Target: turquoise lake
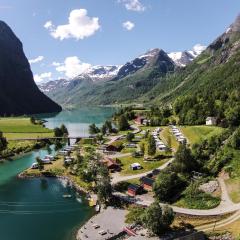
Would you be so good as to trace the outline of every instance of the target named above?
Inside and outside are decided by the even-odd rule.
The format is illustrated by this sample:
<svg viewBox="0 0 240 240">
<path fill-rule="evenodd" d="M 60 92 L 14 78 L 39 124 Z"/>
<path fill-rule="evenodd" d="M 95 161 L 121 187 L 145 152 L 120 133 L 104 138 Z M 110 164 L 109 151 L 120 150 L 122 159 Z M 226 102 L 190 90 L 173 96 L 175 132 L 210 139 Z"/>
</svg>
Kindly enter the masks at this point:
<svg viewBox="0 0 240 240">
<path fill-rule="evenodd" d="M 35 160 L 36 156 L 43 156 L 49 153 L 44 149 L 32 152 L 21 157 L 15 160 L 5 162 L 0 164 L 0 240 L 71 240 L 75 239 L 76 230 L 93 215 L 93 210 L 88 205 L 85 199 L 84 195 L 79 195 L 69 186 L 65 182 L 52 178 L 30 179 L 18 179 L 17 174 L 30 166 Z M 88 124 L 93 123 L 100 125 L 113 114 L 114 108 L 84 108 L 70 111 L 64 111 L 55 116 L 43 115 L 41 117 L 47 120 L 46 126 L 52 128 L 64 124 L 69 128 L 70 135 L 84 136 L 88 135 Z M 66 199 L 61 196 L 66 193 L 72 195 L 72 199 Z"/>
</svg>

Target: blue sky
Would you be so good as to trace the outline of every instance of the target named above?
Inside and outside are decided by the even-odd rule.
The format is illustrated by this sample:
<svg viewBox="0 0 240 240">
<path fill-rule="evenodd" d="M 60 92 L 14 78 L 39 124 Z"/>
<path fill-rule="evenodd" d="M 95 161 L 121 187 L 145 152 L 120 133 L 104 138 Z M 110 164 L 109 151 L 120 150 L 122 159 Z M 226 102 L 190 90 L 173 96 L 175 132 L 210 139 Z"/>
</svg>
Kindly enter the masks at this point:
<svg viewBox="0 0 240 240">
<path fill-rule="evenodd" d="M 43 80 L 56 79 L 60 77 L 70 77 L 76 71 L 83 71 L 91 65 L 101 65 L 122 64 L 152 48 L 161 48 L 168 52 L 176 51 L 189 50 L 196 44 L 208 45 L 231 24 L 240 11 L 240 1 L 231 0 L 147 0 L 26 0 L 0 0 L 0 19 L 6 22 L 13 30 L 23 43 L 26 56 L 32 60 L 31 66 L 37 81 Z"/>
</svg>

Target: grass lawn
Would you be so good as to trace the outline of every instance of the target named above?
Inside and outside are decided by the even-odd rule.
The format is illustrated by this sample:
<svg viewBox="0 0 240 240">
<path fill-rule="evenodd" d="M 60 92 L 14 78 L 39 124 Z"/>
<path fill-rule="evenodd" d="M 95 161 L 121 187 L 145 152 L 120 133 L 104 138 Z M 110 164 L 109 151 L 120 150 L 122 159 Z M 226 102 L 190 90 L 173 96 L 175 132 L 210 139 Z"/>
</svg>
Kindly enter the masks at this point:
<svg viewBox="0 0 240 240">
<path fill-rule="evenodd" d="M 64 167 L 63 162 L 63 157 L 59 157 L 56 161 L 52 161 L 52 164 L 46 164 L 45 163 L 43 172 L 46 171 L 52 170 L 54 172 L 61 172 L 63 175 L 63 173 L 67 173 L 67 169 Z M 38 174 L 40 171 L 37 169 L 32 169 L 30 168 L 25 171 L 29 174 Z"/>
<path fill-rule="evenodd" d="M 229 195 L 230 195 L 230 197 L 234 203 L 239 203 L 240 201 L 240 179 L 229 179 L 225 181 Z"/>
<path fill-rule="evenodd" d="M 240 235 L 240 219 L 223 227 L 217 229 L 215 232 L 220 233 L 228 232 L 232 233 L 232 234 L 234 238 L 235 239 L 239 239 Z"/>
<path fill-rule="evenodd" d="M 194 216 L 182 214 L 177 214 L 174 220 L 173 225 L 174 226 L 178 227 L 182 225 L 182 223 L 189 224 L 195 227 L 196 227 L 207 224 L 215 223 L 216 221 L 220 221 L 225 219 L 231 216 L 231 214 L 220 215 L 212 216 Z"/>
<path fill-rule="evenodd" d="M 201 142 L 203 140 L 211 137 L 217 135 L 221 134 L 223 132 L 223 128 L 212 126 L 205 126 L 201 125 L 203 126 L 181 126 L 180 128 L 185 137 L 186 137 L 191 145 L 197 143 Z"/>
<path fill-rule="evenodd" d="M 173 205 L 175 205 L 179 207 L 187 208 L 192 209 L 211 209 L 217 207 L 220 203 L 220 198 L 218 198 L 214 197 L 209 194 L 204 194 L 206 193 L 202 194 L 202 197 L 197 197 L 199 198 L 193 197 L 192 199 L 188 199 L 184 197 L 183 197 L 178 201 Z"/>
<path fill-rule="evenodd" d="M 165 158 L 165 159 L 160 161 L 146 162 L 143 161 L 143 157 L 135 158 L 131 156 L 127 157 L 123 157 L 118 159 L 122 162 L 122 168 L 121 175 L 130 175 L 137 174 L 149 171 L 159 167 L 165 163 L 169 160 L 169 158 Z M 130 164 L 135 163 L 137 163 L 136 162 L 141 164 L 141 165 L 143 168 L 139 170 L 134 170 L 134 171 L 130 169 Z"/>
<path fill-rule="evenodd" d="M 41 125 L 35 125 L 30 122 L 30 118 L 16 117 L 11 117 L 7 118 L 0 118 L 0 130 L 5 134 L 3 135 L 9 139 L 14 138 L 27 138 L 46 137 L 50 136 L 49 137 L 53 136 L 53 130 L 52 130 L 45 128 Z"/>
<path fill-rule="evenodd" d="M 170 128 L 168 127 L 162 127 L 162 131 L 160 133 L 160 137 L 162 140 L 168 147 L 169 144 L 171 148 L 175 151 L 178 149 L 179 143 L 176 139 L 174 135 L 170 132 Z"/>
<path fill-rule="evenodd" d="M 54 133 L 52 132 L 44 132 L 42 133 L 4 133 L 4 136 L 9 140 L 16 138 L 38 138 L 49 137 L 53 137 L 54 135 Z"/>
</svg>

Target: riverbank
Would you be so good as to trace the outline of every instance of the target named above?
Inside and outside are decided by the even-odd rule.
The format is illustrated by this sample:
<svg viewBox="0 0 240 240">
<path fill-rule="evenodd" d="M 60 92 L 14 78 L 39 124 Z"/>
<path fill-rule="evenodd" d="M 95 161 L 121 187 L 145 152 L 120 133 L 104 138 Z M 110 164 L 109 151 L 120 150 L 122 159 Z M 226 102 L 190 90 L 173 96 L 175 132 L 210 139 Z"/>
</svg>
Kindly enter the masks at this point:
<svg viewBox="0 0 240 240">
<path fill-rule="evenodd" d="M 53 173 L 49 172 L 41 173 L 41 172 L 33 174 L 26 174 L 26 172 L 24 171 L 20 173 L 19 173 L 17 177 L 20 179 L 26 179 L 43 178 L 55 178 L 66 182 L 66 186 L 67 185 L 73 188 L 76 192 L 81 193 L 89 194 L 91 198 L 96 198 L 96 196 L 89 191 L 89 189 L 84 188 L 78 185 L 74 179 L 69 176 L 63 175 L 56 175 Z"/>
</svg>

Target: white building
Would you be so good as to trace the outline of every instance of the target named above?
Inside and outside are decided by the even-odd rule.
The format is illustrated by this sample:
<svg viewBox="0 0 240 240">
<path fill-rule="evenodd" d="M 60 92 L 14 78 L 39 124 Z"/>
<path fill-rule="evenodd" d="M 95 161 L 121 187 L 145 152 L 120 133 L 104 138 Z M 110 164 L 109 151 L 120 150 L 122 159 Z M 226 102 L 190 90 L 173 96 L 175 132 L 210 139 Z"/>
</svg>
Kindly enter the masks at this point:
<svg viewBox="0 0 240 240">
<path fill-rule="evenodd" d="M 207 117 L 206 120 L 206 125 L 209 126 L 216 125 L 217 121 L 218 120 L 214 117 Z"/>
</svg>

